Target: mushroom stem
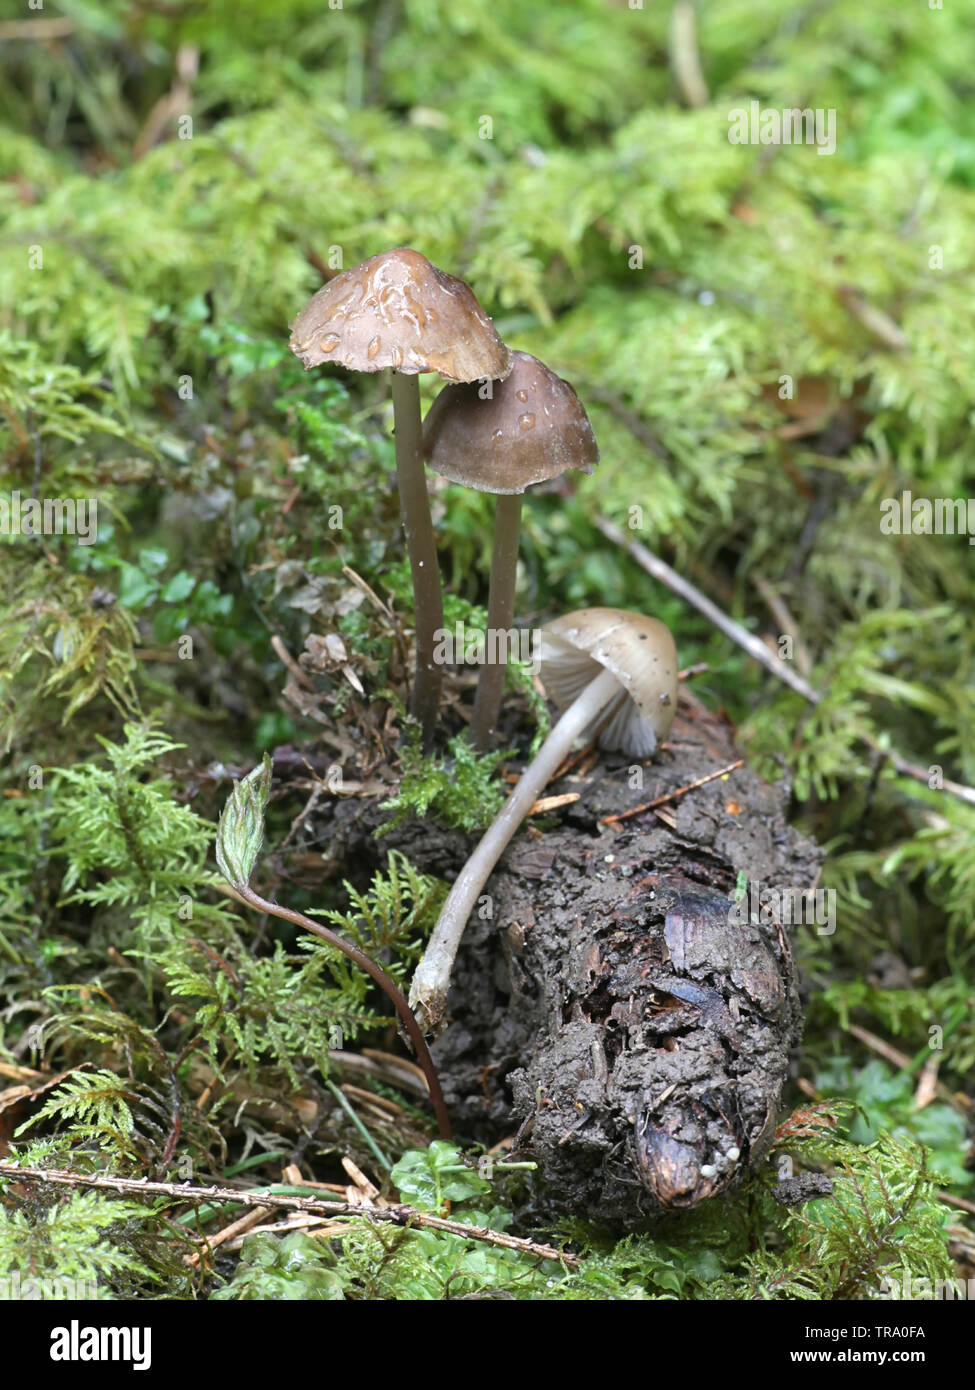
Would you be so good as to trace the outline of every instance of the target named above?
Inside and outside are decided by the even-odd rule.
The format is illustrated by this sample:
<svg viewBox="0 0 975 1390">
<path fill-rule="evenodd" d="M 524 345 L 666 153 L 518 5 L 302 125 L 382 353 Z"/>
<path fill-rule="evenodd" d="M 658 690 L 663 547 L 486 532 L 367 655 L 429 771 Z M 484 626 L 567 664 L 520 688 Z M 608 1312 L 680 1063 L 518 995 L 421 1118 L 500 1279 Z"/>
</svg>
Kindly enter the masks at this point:
<svg viewBox="0 0 975 1390">
<path fill-rule="evenodd" d="M 427 751 L 432 743 L 438 712 L 442 673 L 434 658 L 436 630 L 442 629 L 444 620 L 440 576 L 423 461 L 421 418 L 418 376 L 392 371 L 392 391 L 397 479 L 413 585 L 416 653 L 414 682 L 410 702 L 410 714 L 421 722 L 423 748 Z"/>
<path fill-rule="evenodd" d="M 460 872 L 446 900 L 411 985 L 410 1001 L 423 1028 L 438 1029 L 444 1016 L 452 966 L 467 920 L 498 859 L 538 796 L 580 736 L 621 691 L 621 684 L 610 670 L 604 670 L 588 684 L 565 711 Z"/>
<path fill-rule="evenodd" d="M 489 634 L 505 633 L 505 650 L 507 650 L 507 634 L 513 629 L 517 567 L 521 518 L 522 496 L 517 494 L 498 494 L 496 501 L 487 626 Z M 491 640 L 479 677 L 471 727 L 471 740 L 479 752 L 488 751 L 500 711 L 505 679 L 506 663 L 500 660 L 491 661 Z M 500 659 L 501 649 L 499 644 L 493 654 Z"/>
</svg>

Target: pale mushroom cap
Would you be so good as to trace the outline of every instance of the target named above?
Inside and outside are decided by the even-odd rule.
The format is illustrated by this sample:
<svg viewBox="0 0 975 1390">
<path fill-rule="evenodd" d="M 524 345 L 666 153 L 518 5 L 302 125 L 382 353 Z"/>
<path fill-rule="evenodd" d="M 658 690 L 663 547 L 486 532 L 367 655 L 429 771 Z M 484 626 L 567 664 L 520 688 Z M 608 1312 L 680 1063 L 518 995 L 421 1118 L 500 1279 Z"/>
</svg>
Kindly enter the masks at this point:
<svg viewBox="0 0 975 1390">
<path fill-rule="evenodd" d="M 372 257 L 328 281 L 303 308 L 293 324 L 289 347 L 307 368 L 331 361 L 356 371 L 377 372 L 388 367 L 408 375 L 435 371 L 450 381 L 465 382 L 504 377 L 510 368 L 510 354 L 468 285 L 433 266 L 423 255 L 406 247 Z"/>
<path fill-rule="evenodd" d="M 664 623 L 644 615 L 611 608 L 588 608 L 565 615 L 541 627 L 540 675 L 547 693 L 560 708 L 565 709 L 604 668 L 610 670 L 620 683 L 621 697 L 612 705 L 610 717 L 598 736 L 600 746 L 610 750 L 620 749 L 630 756 L 648 757 L 669 732 L 676 712 L 678 660 L 673 637 Z"/>
<path fill-rule="evenodd" d="M 591 474 L 600 456 L 591 423 L 573 388 L 532 355 L 514 350 L 510 374 L 501 382 L 493 381 L 489 398 L 478 385 L 447 385 L 435 399 L 424 421 L 424 451 L 429 467 L 450 481 L 496 494 L 516 494 L 537 483 L 552 479 L 572 467 Z"/>
</svg>

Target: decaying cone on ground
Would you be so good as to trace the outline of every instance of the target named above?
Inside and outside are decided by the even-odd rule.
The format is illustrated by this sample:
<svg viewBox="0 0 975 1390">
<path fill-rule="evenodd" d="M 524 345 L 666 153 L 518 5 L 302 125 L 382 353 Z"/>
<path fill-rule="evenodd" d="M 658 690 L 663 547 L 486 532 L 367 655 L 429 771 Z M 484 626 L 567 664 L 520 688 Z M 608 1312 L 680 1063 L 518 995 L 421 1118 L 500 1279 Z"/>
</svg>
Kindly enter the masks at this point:
<svg viewBox="0 0 975 1390">
<path fill-rule="evenodd" d="M 676 874 L 659 873 L 639 880 L 603 914 L 592 915 L 593 902 L 582 900 L 580 927 L 554 977 L 561 987 L 560 1018 L 526 1068 L 512 1078 L 515 1111 L 528 1119 L 526 1146 L 533 1156 L 544 1155 L 545 1182 L 564 1208 L 618 1220 L 634 1226 L 662 1211 L 691 1208 L 731 1187 L 763 1157 L 775 1134 L 780 1096 L 801 1022 L 789 938 L 770 922 L 731 921 L 730 894 Z"/>
<path fill-rule="evenodd" d="M 452 971 L 447 1029 L 432 1048 L 456 1131 L 465 1143 L 518 1142 L 517 1157 L 534 1161 L 528 1219 L 537 1226 L 571 1214 L 616 1229 L 652 1229 L 664 1213 L 718 1200 L 758 1165 L 783 1110 L 783 1088 L 800 1038 L 802 1018 L 793 955 L 794 935 L 820 929 L 760 913 L 751 921 L 750 897 L 734 903 L 740 872 L 754 885 L 799 893 L 816 885 L 824 852 L 788 823 L 789 786 L 765 781 L 740 760 L 728 720 L 703 709 L 685 685 L 672 729 L 651 762 L 605 751 L 548 788 L 578 797 L 545 820 L 541 835 L 516 834 L 485 885 L 486 904 L 472 913 Z M 332 801 L 315 816 L 314 843 L 335 864 L 379 865 L 375 829 L 389 820 L 378 799 Z M 422 871 L 450 880 L 469 857 L 471 838 L 419 818 L 391 829 L 379 843 L 402 852 Z M 665 802 L 609 828 L 600 822 L 660 798 Z M 713 773 L 731 763 L 736 770 L 716 779 Z"/>
</svg>

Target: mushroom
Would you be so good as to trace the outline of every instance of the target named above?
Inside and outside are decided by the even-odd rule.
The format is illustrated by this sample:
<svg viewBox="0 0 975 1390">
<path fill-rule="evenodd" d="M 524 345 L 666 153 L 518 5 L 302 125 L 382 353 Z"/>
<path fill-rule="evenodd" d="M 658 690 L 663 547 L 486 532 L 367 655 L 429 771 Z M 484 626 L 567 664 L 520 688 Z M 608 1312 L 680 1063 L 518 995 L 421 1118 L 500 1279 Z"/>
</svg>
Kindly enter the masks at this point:
<svg viewBox="0 0 975 1390">
<path fill-rule="evenodd" d="M 660 621 L 640 614 L 607 608 L 588 608 L 560 617 L 541 628 L 540 675 L 548 694 L 564 712 L 460 872 L 446 900 L 411 985 L 410 1002 L 424 1026 L 438 1029 L 444 1016 L 451 969 L 468 918 L 499 857 L 539 795 L 580 736 L 597 737 L 601 747 L 641 758 L 653 754 L 672 726 L 677 700 L 677 654 L 671 631 Z"/>
<path fill-rule="evenodd" d="M 523 351 L 513 351 L 510 374 L 486 396 L 474 385 L 448 385 L 436 397 L 423 423 L 424 451 L 429 467 L 451 481 L 496 495 L 488 616 L 489 644 L 479 678 L 471 728 L 473 745 L 481 751 L 488 749 L 500 709 L 504 683 L 504 661 L 499 650 L 490 646 L 503 633 L 504 651 L 513 622 L 522 497 L 528 486 L 552 479 L 571 467 L 591 474 L 600 456 L 590 421 L 573 388 L 537 359 Z"/>
<path fill-rule="evenodd" d="M 289 346 L 307 368 L 331 361 L 356 371 L 375 372 L 391 367 L 397 476 L 414 592 L 416 637 L 416 666 L 410 709 L 422 726 L 424 747 L 430 744 L 436 722 L 442 673 L 434 658 L 436 631 L 444 625 L 439 569 L 423 464 L 418 373 L 435 371 L 449 381 L 464 383 L 504 377 L 510 369 L 510 354 L 467 284 L 439 270 L 417 251 L 401 247 L 370 258 L 327 282 L 303 308 L 293 324 Z"/>
</svg>

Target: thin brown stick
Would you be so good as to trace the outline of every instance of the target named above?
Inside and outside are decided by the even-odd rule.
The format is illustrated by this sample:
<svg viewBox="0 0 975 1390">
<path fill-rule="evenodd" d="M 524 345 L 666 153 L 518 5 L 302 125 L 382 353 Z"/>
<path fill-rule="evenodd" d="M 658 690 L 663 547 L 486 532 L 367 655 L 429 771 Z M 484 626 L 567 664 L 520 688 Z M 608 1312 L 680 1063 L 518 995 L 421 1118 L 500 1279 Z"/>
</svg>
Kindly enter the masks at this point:
<svg viewBox="0 0 975 1390">
<path fill-rule="evenodd" d="M 342 565 L 342 574 L 353 584 L 371 601 L 378 611 L 384 615 L 390 623 L 395 624 L 395 618 L 391 609 L 378 596 L 368 583 L 355 571 L 349 565 Z"/>
<path fill-rule="evenodd" d="M 897 1070 L 909 1071 L 912 1064 L 912 1058 L 876 1034 L 854 1023 L 850 1023 L 846 1029 L 848 1033 L 880 1056 Z M 938 1097 L 963 1114 L 969 1114 L 972 1104 L 969 1098 L 963 1093 L 952 1092 L 944 1083 L 938 1081 L 935 1086 Z"/>
<path fill-rule="evenodd" d="M 0 42 L 19 39 L 46 41 L 68 37 L 75 33 L 77 26 L 73 20 L 60 18 L 5 21 L 0 25 Z"/>
<path fill-rule="evenodd" d="M 937 1198 L 946 1204 L 975 1215 L 975 1202 L 966 1199 L 945 1191 L 937 1191 Z"/>
<path fill-rule="evenodd" d="M 357 1086 L 352 1083 L 343 1083 L 340 1087 L 341 1092 L 351 1099 L 364 1102 L 380 1112 L 396 1117 L 404 1115 L 403 1107 L 398 1105 L 393 1101 L 370 1090 Z"/>
<path fill-rule="evenodd" d="M 669 40 L 671 68 L 684 102 L 690 107 L 699 108 L 707 105 L 709 98 L 708 88 L 702 72 L 696 29 L 696 20 L 694 6 L 690 0 L 677 0 L 671 11 Z"/>
<path fill-rule="evenodd" d="M 690 604 L 770 672 L 812 704 L 817 705 L 823 701 L 824 695 L 771 653 L 763 643 L 720 610 L 710 599 L 639 542 L 626 536 L 622 530 L 607 518 L 597 517 L 594 524 L 609 540 L 625 549 L 640 567 Z M 929 770 L 911 762 L 894 749 L 881 747 L 866 731 L 855 736 L 879 758 L 888 761 L 896 772 L 924 784 L 929 785 Z M 975 788 L 944 778 L 940 789 L 971 805 L 975 805 Z"/>
<path fill-rule="evenodd" d="M 263 1192 L 173 1183 L 164 1183 L 55 1170 L 24 1168 L 0 1162 L 0 1177 L 23 1182 L 40 1182 L 72 1188 L 87 1187 L 136 1196 L 164 1197 L 177 1202 L 232 1202 L 253 1207 L 282 1208 L 323 1215 L 361 1217 L 378 1223 L 432 1229 L 463 1238 L 476 1240 L 536 1257 L 560 1262 L 573 1270 L 579 1268 L 579 1258 L 555 1248 L 501 1232 L 457 1222 L 419 1211 L 407 1205 L 398 1205 L 385 1208 L 354 1206 L 348 1203 L 324 1201 L 320 1199 L 272 1194 Z"/>
<path fill-rule="evenodd" d="M 161 140 L 166 126 L 174 119 L 188 114 L 192 101 L 192 85 L 198 76 L 199 64 L 199 49 L 194 44 L 182 43 L 176 53 L 176 74 L 170 90 L 155 103 L 138 135 L 133 147 L 133 159 L 138 160 Z"/>
<path fill-rule="evenodd" d="M 753 578 L 753 582 L 769 609 L 782 634 L 793 636 L 795 647 L 795 663 L 800 674 L 804 679 L 811 673 L 812 661 L 807 648 L 797 630 L 797 626 L 783 599 L 775 591 L 770 583 L 761 575 L 755 574 Z"/>
<path fill-rule="evenodd" d="M 216 1248 L 245 1235 L 269 1216 L 272 1209 L 264 1205 L 252 1208 L 243 1215 L 223 1228 L 212 1237 L 208 1237 L 204 1244 L 205 1249 L 209 1252 Z M 202 1252 L 198 1250 L 185 1257 L 185 1262 L 188 1266 L 195 1267 L 199 1265 Z"/>
<path fill-rule="evenodd" d="M 377 1049 L 362 1047 L 361 1056 L 387 1073 L 386 1079 L 397 1085 L 415 1086 L 418 1082 L 425 1087 L 425 1080 L 421 1068 L 409 1059 Z M 361 1054 L 351 1054 L 357 1057 Z"/>
<path fill-rule="evenodd" d="M 740 759 L 726 766 L 716 770 L 688 784 L 675 789 L 651 801 L 625 811 L 605 817 L 599 823 L 603 825 L 615 823 L 632 817 L 645 811 L 656 808 L 710 782 L 727 775 L 744 765 L 744 760 Z"/>
<path fill-rule="evenodd" d="M 770 652 L 763 642 L 730 618 L 699 590 L 638 541 L 629 537 L 617 526 L 606 518 L 597 516 L 595 523 L 598 529 L 611 541 L 627 550 L 631 557 L 650 575 L 693 606 L 735 643 L 773 674 L 813 704 L 819 704 L 823 697 L 785 663 Z"/>
<path fill-rule="evenodd" d="M 583 748 L 566 759 L 550 780 L 551 783 L 558 782 L 597 748 L 597 743 L 593 741 L 586 744 Z"/>
<path fill-rule="evenodd" d="M 897 351 L 902 351 L 909 347 L 909 340 L 900 327 L 889 315 L 869 302 L 865 295 L 855 287 L 850 285 L 841 285 L 837 292 L 838 297 L 852 315 L 877 339 L 885 346 Z"/>
<path fill-rule="evenodd" d="M 856 1024 L 849 1024 L 847 1030 L 850 1034 L 880 1056 L 891 1065 L 898 1069 L 906 1070 L 910 1068 L 911 1062 L 909 1055 L 896 1048 L 877 1035 Z"/>
<path fill-rule="evenodd" d="M 270 640 L 272 647 L 279 658 L 296 681 L 303 689 L 311 691 L 315 689 L 314 683 L 307 671 L 302 668 L 290 653 L 279 635 L 273 634 Z"/>
</svg>

